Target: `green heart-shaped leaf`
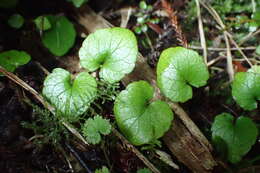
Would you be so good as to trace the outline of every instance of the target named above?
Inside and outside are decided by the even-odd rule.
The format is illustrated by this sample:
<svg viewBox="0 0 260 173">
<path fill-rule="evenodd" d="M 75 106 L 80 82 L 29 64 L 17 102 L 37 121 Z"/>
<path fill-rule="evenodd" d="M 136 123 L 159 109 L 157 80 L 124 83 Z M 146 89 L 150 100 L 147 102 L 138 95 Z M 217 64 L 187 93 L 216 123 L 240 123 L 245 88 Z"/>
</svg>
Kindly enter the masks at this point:
<svg viewBox="0 0 260 173">
<path fill-rule="evenodd" d="M 170 99 L 175 102 L 184 102 L 192 98 L 192 87 L 190 86 L 199 87 L 204 86 L 209 78 L 209 74 L 206 66 L 203 61 L 202 57 L 195 51 L 180 47 L 174 48 L 169 48 L 163 51 L 160 56 L 159 61 L 157 65 L 157 83 L 160 89 L 164 95 Z"/>
<path fill-rule="evenodd" d="M 79 116 L 85 112 L 97 94 L 97 87 L 96 80 L 90 75 L 86 72 L 83 72 L 77 75 L 77 77 L 72 81 L 71 74 L 67 71 L 61 68 L 57 68 L 49 75 L 48 75 L 44 82 L 43 94 L 48 100 L 51 104 L 55 106 L 56 110 L 60 115 L 64 116 L 66 120 L 73 121 L 78 120 Z"/>
<path fill-rule="evenodd" d="M 137 55 L 138 52 L 137 47 L 137 43 L 135 35 L 128 29 L 120 28 L 115 27 L 115 28 L 104 29 L 98 30 L 87 37 L 84 42 L 79 52 L 80 62 L 83 67 L 91 71 L 94 71 L 100 68 L 100 77 L 109 83 L 113 83 L 118 81 L 122 79 L 124 75 L 130 73 L 134 68 Z"/>
<path fill-rule="evenodd" d="M 228 152 L 228 160 L 233 163 L 235 163 L 239 162 L 244 155 L 249 151 L 253 144 L 255 144 L 257 138 L 258 132 L 258 130 L 254 122 L 249 118 L 241 116 L 234 123 L 234 117 L 231 115 L 227 113 L 223 113 L 217 116 L 216 116 L 213 124 L 211 129 L 213 142 L 217 145 L 221 138 L 223 140 L 222 141 L 226 143 Z"/>
<path fill-rule="evenodd" d="M 232 93 L 233 97 L 236 101 L 243 109 L 248 110 L 252 110 L 257 108 L 257 100 L 260 101 L 260 66 L 255 66 L 246 72 L 240 72 L 236 73 L 234 80 L 232 84 Z"/>
<path fill-rule="evenodd" d="M 30 55 L 23 51 L 14 50 L 11 50 L 7 51 L 0 53 L 0 66 L 1 66 L 6 69 L 6 70 L 10 72 L 14 72 L 17 67 L 28 63 L 30 61 L 31 57 Z"/>
<path fill-rule="evenodd" d="M 42 37 L 42 41 L 45 47 L 49 49 L 51 53 L 52 53 L 57 56 L 61 56 L 67 53 L 69 50 L 74 44 L 76 36 L 76 32 L 72 23 L 64 16 L 46 16 L 48 19 L 51 25 L 51 29 L 48 30 L 44 32 Z"/>
<path fill-rule="evenodd" d="M 128 85 L 126 89 L 120 93 L 116 99 L 114 107 L 114 111 L 117 123 L 120 129 L 130 142 L 136 145 L 148 144 L 153 142 L 157 139 L 163 136 L 164 133 L 170 128 L 171 122 L 173 118 L 173 114 L 168 104 L 162 101 L 158 101 L 150 102 L 153 97 L 154 92 L 152 86 L 145 81 L 140 81 L 138 82 L 134 82 Z"/>
</svg>

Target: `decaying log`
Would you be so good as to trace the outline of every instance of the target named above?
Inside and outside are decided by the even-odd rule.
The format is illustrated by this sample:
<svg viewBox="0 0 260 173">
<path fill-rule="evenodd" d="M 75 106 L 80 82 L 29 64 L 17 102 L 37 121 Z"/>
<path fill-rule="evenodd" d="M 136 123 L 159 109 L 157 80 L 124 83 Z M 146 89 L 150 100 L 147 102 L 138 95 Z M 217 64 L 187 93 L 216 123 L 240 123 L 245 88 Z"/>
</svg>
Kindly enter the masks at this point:
<svg viewBox="0 0 260 173">
<path fill-rule="evenodd" d="M 189 117 L 185 111 L 176 103 L 171 102 L 167 101 L 175 113 L 175 119 L 171 128 L 163 138 L 164 141 L 174 156 L 181 162 L 185 164 L 188 168 L 194 172 L 199 173 L 208 173 L 212 170 L 216 163 L 211 154 L 212 148 L 209 142 L 199 129 Z M 159 99 L 167 100 L 161 95 L 159 90 L 156 84 L 156 76 L 154 71 L 147 63 L 143 56 L 140 53 L 134 71 L 123 79 L 123 83 L 126 85 L 133 81 L 141 80 L 145 80 L 151 83 L 155 89 L 156 93 L 154 98 Z M 94 12 L 89 7 L 85 6 L 76 12 L 76 18 L 79 24 L 81 24 L 89 33 L 93 32 L 97 29 L 102 28 L 107 28 L 112 26 L 111 24 L 99 15 Z"/>
</svg>

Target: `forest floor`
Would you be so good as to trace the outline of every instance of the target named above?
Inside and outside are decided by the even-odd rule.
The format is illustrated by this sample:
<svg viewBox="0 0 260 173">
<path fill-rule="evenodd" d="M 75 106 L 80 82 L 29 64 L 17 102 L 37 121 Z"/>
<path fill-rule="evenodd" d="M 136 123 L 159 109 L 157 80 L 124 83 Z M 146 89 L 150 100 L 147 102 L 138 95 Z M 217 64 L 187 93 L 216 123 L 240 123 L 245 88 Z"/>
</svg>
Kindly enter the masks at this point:
<svg viewBox="0 0 260 173">
<path fill-rule="evenodd" d="M 65 0 L 43 0 L 39 1 L 27 0 L 20 0 L 14 8 L 0 8 L 0 53 L 12 49 L 25 51 L 32 57 L 30 62 L 16 69 L 13 76 L 0 76 L 0 172 L 7 173 L 67 173 L 96 172 L 99 167 L 106 166 L 111 172 L 120 173 L 150 172 L 141 168 L 149 168 L 152 172 L 171 173 L 187 173 L 195 171 L 221 173 L 226 172 L 243 173 L 260 172 L 260 140 L 257 140 L 250 150 L 239 163 L 233 164 L 229 162 L 226 155 L 218 152 L 218 146 L 213 145 L 211 137 L 211 128 L 216 115 L 226 112 L 231 114 L 236 118 L 243 116 L 249 117 L 259 128 L 260 118 L 260 108 L 246 112 L 233 100 L 231 92 L 231 81 L 236 73 L 245 72 L 253 65 L 260 65 L 260 40 L 259 33 L 260 3 L 253 0 L 248 1 L 222 0 L 206 3 L 193 0 L 148 0 L 143 4 L 136 0 L 125 1 L 121 0 L 90 0 L 80 8 L 76 8 L 72 3 Z M 135 33 L 138 43 L 139 52 L 146 65 L 139 65 L 142 71 L 138 71 L 127 79 L 122 80 L 112 92 L 119 93 L 131 81 L 139 79 L 146 79 L 152 82 L 160 54 L 165 48 L 180 46 L 185 47 L 198 52 L 204 60 L 208 68 L 210 78 L 204 87 L 193 89 L 193 98 L 185 103 L 173 104 L 176 119 L 171 130 L 176 130 L 171 137 L 171 131 L 161 140 L 161 146 L 133 147 L 121 134 L 114 122 L 113 102 L 107 98 L 101 105 L 101 111 L 95 104 L 93 109 L 98 109 L 98 113 L 109 120 L 116 130 L 104 137 L 99 145 L 85 145 L 84 140 L 78 139 L 80 124 L 74 123 L 74 129 L 69 129 L 57 121 L 30 89 L 26 90 L 23 84 L 13 78 L 18 77 L 38 93 L 42 93 L 44 79 L 53 69 L 58 67 L 63 68 L 74 74 L 81 72 L 78 53 L 82 43 L 88 34 L 102 27 L 115 26 L 128 28 Z M 66 16 L 73 24 L 76 30 L 76 39 L 72 48 L 64 56 L 55 56 L 44 46 L 41 40 L 42 33 L 38 31 L 33 22 L 36 17 L 50 14 L 60 16 Z M 14 29 L 8 25 L 8 18 L 15 13 L 21 14 L 25 20 L 22 28 Z M 202 163 L 207 159 L 211 162 L 209 168 Z M 251 17 L 258 13 L 258 18 Z M 207 145 L 201 147 L 202 143 Z M 184 148 L 173 148 L 179 146 Z M 192 158 L 198 156 L 197 160 Z"/>
</svg>

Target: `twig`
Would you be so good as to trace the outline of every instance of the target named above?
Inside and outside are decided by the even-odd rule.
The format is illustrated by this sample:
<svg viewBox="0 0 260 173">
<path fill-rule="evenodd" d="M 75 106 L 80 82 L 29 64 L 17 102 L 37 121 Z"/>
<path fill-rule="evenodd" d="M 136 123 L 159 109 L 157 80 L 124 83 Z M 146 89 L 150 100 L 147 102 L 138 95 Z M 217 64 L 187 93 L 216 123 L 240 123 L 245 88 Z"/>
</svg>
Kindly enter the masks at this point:
<svg viewBox="0 0 260 173">
<path fill-rule="evenodd" d="M 210 51 L 225 51 L 228 49 L 226 48 L 221 48 L 207 47 L 207 50 Z M 254 50 L 257 48 L 255 47 L 251 46 L 253 47 L 240 47 L 241 50 Z M 189 46 L 188 48 L 200 50 L 203 50 L 203 48 L 198 46 L 191 46 L 193 45 Z M 234 47 L 229 49 L 232 51 L 236 51 L 239 49 Z"/>
<path fill-rule="evenodd" d="M 238 50 L 240 53 L 250 66 L 251 68 L 253 65 L 249 60 L 247 57 L 240 48 L 238 44 L 237 44 L 233 38 L 233 36 L 229 33 L 227 31 L 227 36 L 229 37 L 231 41 Z"/>
<path fill-rule="evenodd" d="M 88 143 L 82 136 L 78 131 L 69 124 L 63 121 L 62 124 L 73 134 L 83 142 L 84 144 L 89 145 Z"/>
<path fill-rule="evenodd" d="M 130 7 L 128 8 L 124 8 L 120 10 L 121 16 L 121 22 L 120 27 L 126 28 L 132 12 L 132 8 Z"/>
<path fill-rule="evenodd" d="M 217 23 L 220 27 L 221 28 L 225 30 L 226 27 L 218 14 L 215 10 L 214 8 L 213 8 L 209 5 L 205 3 L 201 0 L 199 0 L 200 4 L 205 8 L 208 10 L 208 11 L 216 21 Z"/>
<path fill-rule="evenodd" d="M 259 34 L 260 33 L 260 29 L 256 30 L 258 31 L 252 32 L 251 32 L 241 39 L 241 40 L 238 45 L 241 46 L 242 45 L 250 39 L 255 36 Z"/>
<path fill-rule="evenodd" d="M 228 32 L 224 31 L 224 36 L 227 49 L 226 54 L 227 52 L 227 70 L 229 77 L 230 81 L 233 81 L 234 75 L 234 71 L 232 61 L 232 57 L 230 49 L 230 45 L 227 33 Z"/>
<path fill-rule="evenodd" d="M 131 144 L 130 143 L 125 137 L 120 134 L 117 130 L 113 128 L 112 130 L 113 134 L 119 138 L 125 145 L 129 149 L 134 152 L 139 159 L 143 161 L 143 162 L 152 172 L 156 173 L 160 173 L 160 172 L 148 159 Z"/>
<path fill-rule="evenodd" d="M 69 144 L 65 142 L 65 145 L 68 149 L 79 162 L 83 168 L 88 172 L 86 173 L 93 173 L 88 167 L 78 154 Z"/>
<path fill-rule="evenodd" d="M 224 59 L 224 57 L 222 56 L 220 56 L 208 62 L 207 65 L 209 68 L 211 66 L 220 60 Z"/>
<path fill-rule="evenodd" d="M 161 0 L 162 6 L 168 15 L 168 16 L 170 20 L 171 24 L 173 27 L 176 33 L 178 41 L 179 41 L 182 46 L 187 48 L 188 44 L 187 45 L 187 41 L 185 37 L 182 32 L 181 28 L 178 23 L 178 19 L 176 14 L 170 4 L 167 0 Z"/>
<path fill-rule="evenodd" d="M 229 39 L 228 40 L 228 36 L 232 42 L 241 54 L 246 61 L 247 61 L 250 66 L 252 66 L 252 64 L 248 59 L 244 53 L 242 51 L 234 40 L 232 35 L 227 31 L 226 32 L 226 27 L 221 19 L 219 15 L 214 8 L 213 8 L 209 5 L 205 3 L 201 0 L 199 0 L 200 2 L 208 11 L 213 17 L 220 26 L 222 30 L 224 30 L 225 41 L 227 46 L 227 50 L 228 49 L 228 45 L 230 50 L 230 45 L 227 44 Z M 226 65 L 230 67 L 227 68 L 231 68 L 232 62 L 232 60 L 231 63 L 231 64 Z M 228 57 L 232 53 L 226 55 L 228 56 L 226 57 L 230 59 L 230 57 Z M 230 70 L 229 74 L 231 75 L 232 72 Z M 229 60 L 228 59 L 228 63 L 230 63 L 229 61 L 231 61 Z"/>
<path fill-rule="evenodd" d="M 42 66 L 39 62 L 35 61 L 35 64 L 43 71 L 45 75 L 49 75 L 50 73 L 46 68 Z"/>
<path fill-rule="evenodd" d="M 200 7 L 199 0 L 195 0 L 196 2 L 197 10 L 198 24 L 200 37 L 201 47 L 203 48 L 203 52 L 204 60 L 205 64 L 207 64 L 207 48 L 205 36 L 203 28 L 203 25 L 201 16 Z"/>
<path fill-rule="evenodd" d="M 69 168 L 71 173 L 72 173 L 76 172 L 74 171 L 70 161 L 67 155 L 62 147 L 59 147 L 60 152 L 61 152 L 65 159 L 68 164 Z"/>
<path fill-rule="evenodd" d="M 2 73 L 8 78 L 14 82 L 19 85 L 23 88 L 28 91 L 42 104 L 51 112 L 53 113 L 56 111 L 54 111 L 55 109 L 50 105 L 46 102 L 45 102 L 43 97 L 34 89 L 18 77 L 12 73 L 7 71 L 1 66 L 0 67 L 0 72 Z"/>
</svg>

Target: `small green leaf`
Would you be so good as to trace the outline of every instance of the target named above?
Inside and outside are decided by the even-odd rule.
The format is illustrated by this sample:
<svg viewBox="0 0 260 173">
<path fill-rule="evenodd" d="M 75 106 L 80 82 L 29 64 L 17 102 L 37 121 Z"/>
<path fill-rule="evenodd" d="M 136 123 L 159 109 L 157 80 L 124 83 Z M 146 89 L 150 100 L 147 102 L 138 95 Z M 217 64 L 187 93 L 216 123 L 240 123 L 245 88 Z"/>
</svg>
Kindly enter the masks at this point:
<svg viewBox="0 0 260 173">
<path fill-rule="evenodd" d="M 88 1 L 86 0 L 72 0 L 73 3 L 75 7 L 79 8 L 80 7 L 86 2 Z"/>
<path fill-rule="evenodd" d="M 48 18 L 44 16 L 41 16 L 37 17 L 34 21 L 34 22 L 38 30 L 46 31 L 47 30 L 51 29 L 51 24 Z"/>
<path fill-rule="evenodd" d="M 228 159 L 231 163 L 235 163 L 239 162 L 242 158 L 250 149 L 255 143 L 257 138 L 258 132 L 258 130 L 254 122 L 249 118 L 243 116 L 239 117 L 234 123 L 234 117 L 231 115 L 227 113 L 223 113 L 217 116 L 216 116 L 213 124 L 211 129 L 212 133 L 212 139 L 215 144 L 217 144 L 220 139 L 221 139 L 226 143 L 228 152 Z"/>
<path fill-rule="evenodd" d="M 72 23 L 64 16 L 46 16 L 51 24 L 52 28 L 44 32 L 42 37 L 42 41 L 45 47 L 48 48 L 51 53 L 57 56 L 61 56 L 67 53 L 69 50 L 74 44 L 76 36 L 76 32 Z"/>
<path fill-rule="evenodd" d="M 24 19 L 23 16 L 22 16 L 19 14 L 16 14 L 12 15 L 10 18 L 9 16 L 8 22 L 9 26 L 14 27 L 12 28 L 18 29 L 22 27 L 24 23 Z"/>
<path fill-rule="evenodd" d="M 101 169 L 97 169 L 96 168 L 95 173 L 110 173 L 109 169 L 107 167 L 103 166 L 102 167 Z"/>
<path fill-rule="evenodd" d="M 125 75 L 129 73 L 134 69 L 135 63 L 137 56 L 138 51 L 137 48 L 137 43 L 135 35 L 131 31 L 127 29 L 115 27 L 116 28 L 102 29 L 98 30 L 87 37 L 83 43 L 82 47 L 81 47 L 79 52 L 80 62 L 83 67 L 91 71 L 94 71 L 100 68 L 100 72 L 99 74 L 101 78 L 110 83 L 114 83 L 122 79 Z"/>
<path fill-rule="evenodd" d="M 0 53 L 0 66 L 1 66 L 6 69 L 6 70 L 10 72 L 14 72 L 17 67 L 23 65 L 27 64 L 31 59 L 31 56 L 25 52 L 23 51 L 14 50 L 10 50 L 8 51 L 7 51 Z"/>
<path fill-rule="evenodd" d="M 137 18 L 137 23 L 142 24 L 146 22 L 146 18 L 143 16 Z"/>
<path fill-rule="evenodd" d="M 111 126 L 108 120 L 104 119 L 100 116 L 95 116 L 93 119 L 91 118 L 88 119 L 85 123 L 82 130 L 84 135 L 89 143 L 94 144 L 98 144 L 101 140 L 101 135 L 99 134 L 108 135 L 111 131 Z"/>
<path fill-rule="evenodd" d="M 147 5 L 145 1 L 140 1 L 139 5 L 139 9 L 140 8 L 144 10 L 147 9 Z"/>
<path fill-rule="evenodd" d="M 260 99 L 260 66 L 254 66 L 246 72 L 239 72 L 235 74 L 235 76 L 234 80 L 232 84 L 232 95 L 235 100 L 243 109 L 248 110 L 252 110 L 257 108 L 257 101 L 259 101 Z"/>
<path fill-rule="evenodd" d="M 205 85 L 209 77 L 209 73 L 208 72 L 207 67 L 204 63 L 202 57 L 195 51 L 180 47 L 174 48 L 169 48 L 163 51 L 160 56 L 159 61 L 157 67 L 157 83 L 160 89 L 164 95 L 170 99 L 175 102 L 184 102 L 192 98 L 192 86 L 197 87 L 197 88 Z"/>
<path fill-rule="evenodd" d="M 138 26 L 134 28 L 134 32 L 137 34 L 141 34 L 142 33 L 142 29 L 141 26 Z"/>
<path fill-rule="evenodd" d="M 95 79 L 90 75 L 86 72 L 82 72 L 76 76 L 76 77 L 73 81 L 71 74 L 65 70 L 60 68 L 56 68 L 50 75 L 48 75 L 44 82 L 43 94 L 53 106 L 55 106 L 57 113 L 62 116 L 69 121 L 74 121 L 78 120 L 79 116 L 83 114 L 88 108 L 90 104 L 95 98 L 97 94 L 97 84 Z"/>
<path fill-rule="evenodd" d="M 140 169 L 136 172 L 139 173 L 151 173 L 151 171 L 147 168 L 142 168 L 144 169 Z"/>
<path fill-rule="evenodd" d="M 168 104 L 162 101 L 155 101 L 151 102 L 154 92 L 152 86 L 145 81 L 137 81 L 139 82 L 134 82 L 128 85 L 126 89 L 121 92 L 116 99 L 114 107 L 115 118 L 120 129 L 130 142 L 134 144 L 134 145 L 151 144 L 164 135 L 165 132 L 170 128 L 171 122 L 173 118 L 173 114 Z"/>
</svg>

